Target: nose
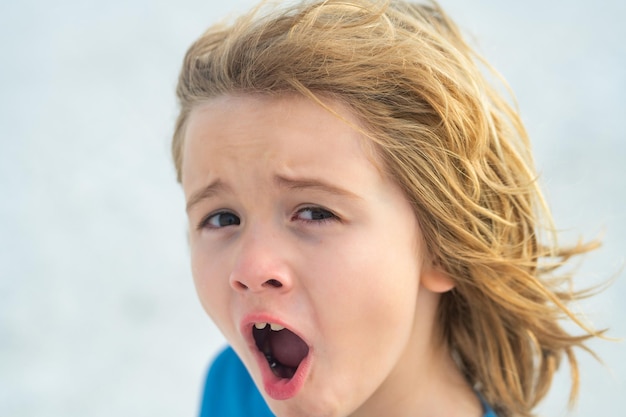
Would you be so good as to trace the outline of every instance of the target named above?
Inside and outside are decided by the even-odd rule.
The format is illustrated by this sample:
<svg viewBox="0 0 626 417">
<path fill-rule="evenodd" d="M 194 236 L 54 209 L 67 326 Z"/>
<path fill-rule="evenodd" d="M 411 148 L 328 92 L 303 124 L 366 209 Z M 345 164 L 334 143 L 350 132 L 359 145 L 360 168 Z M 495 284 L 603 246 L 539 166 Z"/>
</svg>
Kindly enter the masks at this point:
<svg viewBox="0 0 626 417">
<path fill-rule="evenodd" d="M 292 288 L 293 284 L 292 272 L 287 259 L 288 250 L 285 245 L 276 234 L 256 232 L 242 238 L 229 280 L 230 285 L 235 291 L 243 293 L 270 291 L 286 292 Z"/>
</svg>

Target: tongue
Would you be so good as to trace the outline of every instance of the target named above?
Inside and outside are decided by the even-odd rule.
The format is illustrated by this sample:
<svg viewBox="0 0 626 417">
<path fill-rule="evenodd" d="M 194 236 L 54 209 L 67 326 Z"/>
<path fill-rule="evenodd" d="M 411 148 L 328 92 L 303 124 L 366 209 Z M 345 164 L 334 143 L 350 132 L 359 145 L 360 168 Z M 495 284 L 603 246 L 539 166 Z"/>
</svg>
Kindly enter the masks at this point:
<svg viewBox="0 0 626 417">
<path fill-rule="evenodd" d="M 308 347 L 302 339 L 287 329 L 276 332 L 272 331 L 270 334 L 270 344 L 273 357 L 279 361 L 282 364 L 289 367 L 297 367 L 300 363 L 308 354 Z"/>
</svg>

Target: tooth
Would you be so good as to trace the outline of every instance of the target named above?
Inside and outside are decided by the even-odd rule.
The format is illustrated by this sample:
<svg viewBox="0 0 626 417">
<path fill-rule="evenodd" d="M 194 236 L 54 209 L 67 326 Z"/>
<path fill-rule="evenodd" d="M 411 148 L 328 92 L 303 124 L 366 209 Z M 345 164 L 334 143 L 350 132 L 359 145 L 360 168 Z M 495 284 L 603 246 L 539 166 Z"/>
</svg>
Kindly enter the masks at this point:
<svg viewBox="0 0 626 417">
<path fill-rule="evenodd" d="M 284 329 L 286 327 L 273 323 L 270 324 L 271 330 L 275 331 L 279 331 Z"/>
<path fill-rule="evenodd" d="M 255 328 L 260 330 L 264 329 L 267 325 L 267 323 L 255 323 L 254 326 Z"/>
</svg>

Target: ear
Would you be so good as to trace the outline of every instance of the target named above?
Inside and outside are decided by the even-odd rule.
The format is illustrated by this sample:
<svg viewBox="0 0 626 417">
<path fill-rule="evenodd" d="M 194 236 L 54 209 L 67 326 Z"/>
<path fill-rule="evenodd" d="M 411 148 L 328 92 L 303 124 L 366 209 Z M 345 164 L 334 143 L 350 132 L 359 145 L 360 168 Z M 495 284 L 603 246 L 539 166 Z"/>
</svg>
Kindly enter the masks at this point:
<svg viewBox="0 0 626 417">
<path fill-rule="evenodd" d="M 420 282 L 422 286 L 431 291 L 437 293 L 443 293 L 449 291 L 455 287 L 455 283 L 450 277 L 447 272 L 445 272 L 441 266 L 432 262 L 426 261 L 426 265 L 423 265 Z"/>
</svg>

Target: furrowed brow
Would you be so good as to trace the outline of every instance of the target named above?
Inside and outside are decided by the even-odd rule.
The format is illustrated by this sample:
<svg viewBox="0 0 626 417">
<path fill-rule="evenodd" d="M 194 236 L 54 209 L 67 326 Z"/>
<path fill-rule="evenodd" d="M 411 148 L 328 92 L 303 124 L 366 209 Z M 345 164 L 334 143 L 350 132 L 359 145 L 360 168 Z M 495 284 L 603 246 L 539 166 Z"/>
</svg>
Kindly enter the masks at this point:
<svg viewBox="0 0 626 417">
<path fill-rule="evenodd" d="M 186 207 L 186 211 L 188 212 L 197 204 L 203 200 L 207 199 L 215 195 L 220 192 L 227 190 L 228 188 L 221 180 L 217 179 L 205 187 L 197 191 L 192 194 L 187 202 Z"/>
<path fill-rule="evenodd" d="M 280 187 L 287 188 L 293 190 L 316 190 L 321 191 L 342 197 L 347 197 L 353 199 L 360 199 L 360 197 L 350 191 L 325 182 L 317 179 L 309 178 L 290 178 L 278 175 L 274 179 L 276 184 Z"/>
</svg>

